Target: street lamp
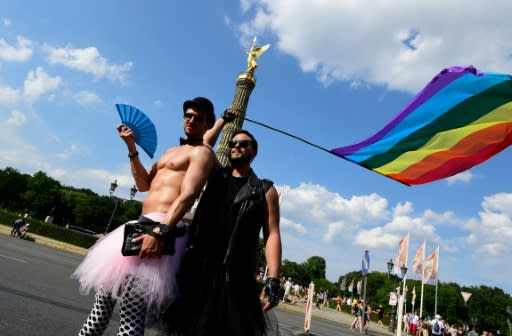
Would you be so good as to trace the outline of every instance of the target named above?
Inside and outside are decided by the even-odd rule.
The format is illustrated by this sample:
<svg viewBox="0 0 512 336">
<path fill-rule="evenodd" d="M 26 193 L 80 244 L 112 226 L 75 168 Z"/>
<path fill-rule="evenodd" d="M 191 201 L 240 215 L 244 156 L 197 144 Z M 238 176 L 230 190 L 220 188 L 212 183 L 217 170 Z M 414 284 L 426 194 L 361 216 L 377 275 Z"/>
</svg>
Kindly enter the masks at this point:
<svg viewBox="0 0 512 336">
<path fill-rule="evenodd" d="M 393 280 L 393 290 L 396 291 L 397 286 L 397 282 L 399 282 L 404 278 L 406 273 L 408 269 L 405 265 L 405 264 L 400 267 L 401 276 L 400 276 L 396 274 L 392 273 L 394 265 L 394 264 L 391 258 L 387 263 L 388 274 Z M 395 329 L 396 309 L 396 304 L 392 306 L 392 311 L 390 320 L 389 325 L 389 331 L 393 333 L 394 333 Z"/>
<path fill-rule="evenodd" d="M 117 210 L 119 203 L 119 198 L 113 196 L 113 194 L 118 186 L 117 181 L 118 180 L 113 180 L 115 181 L 111 182 L 109 190 L 110 196 L 112 198 L 113 198 L 115 203 L 113 211 L 109 220 L 106 227 L 105 234 L 106 234 L 109 232 L 111 224 Z"/>
<path fill-rule="evenodd" d="M 130 200 L 134 200 L 133 199 L 135 196 L 138 190 L 137 191 L 136 185 L 133 185 L 131 189 L 130 190 Z"/>
<path fill-rule="evenodd" d="M 118 186 L 117 181 L 118 180 L 113 180 L 115 181 L 111 182 L 109 191 L 111 198 L 113 194 Z"/>
</svg>

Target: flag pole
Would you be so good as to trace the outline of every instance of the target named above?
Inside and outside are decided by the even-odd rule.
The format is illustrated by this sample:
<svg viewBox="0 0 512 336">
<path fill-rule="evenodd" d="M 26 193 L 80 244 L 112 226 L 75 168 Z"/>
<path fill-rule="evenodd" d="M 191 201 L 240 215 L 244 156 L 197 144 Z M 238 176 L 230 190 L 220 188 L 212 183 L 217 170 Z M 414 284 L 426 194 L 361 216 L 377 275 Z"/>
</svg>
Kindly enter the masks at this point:
<svg viewBox="0 0 512 336">
<path fill-rule="evenodd" d="M 421 286 L 421 290 L 420 307 L 420 319 L 423 315 L 422 314 L 423 305 L 423 301 L 424 287 L 423 274 L 422 277 Z"/>
<path fill-rule="evenodd" d="M 437 314 L 438 293 L 439 274 L 439 261 L 440 253 L 439 244 L 437 247 L 436 266 L 435 264 L 436 275 L 436 279 L 435 298 L 435 314 Z"/>
<path fill-rule="evenodd" d="M 425 261 L 426 243 L 426 242 L 424 239 L 423 248 L 422 264 L 421 279 L 421 286 L 420 305 L 420 312 L 419 317 L 422 318 L 423 302 L 424 283 L 424 277 Z"/>
<path fill-rule="evenodd" d="M 416 312 L 415 311 L 415 298 L 416 300 L 415 295 L 416 295 L 415 292 L 416 294 L 415 287 L 415 282 L 414 285 L 413 290 L 414 292 L 412 296 L 411 294 L 412 306 L 412 313 Z"/>
</svg>

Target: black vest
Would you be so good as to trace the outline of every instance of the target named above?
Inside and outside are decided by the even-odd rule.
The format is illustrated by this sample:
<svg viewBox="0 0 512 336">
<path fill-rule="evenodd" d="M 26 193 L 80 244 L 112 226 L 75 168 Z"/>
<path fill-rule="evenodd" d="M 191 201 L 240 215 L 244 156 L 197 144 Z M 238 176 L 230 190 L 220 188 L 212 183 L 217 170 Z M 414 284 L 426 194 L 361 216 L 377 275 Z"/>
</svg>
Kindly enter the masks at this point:
<svg viewBox="0 0 512 336">
<path fill-rule="evenodd" d="M 259 179 L 252 170 L 246 182 L 236 195 L 233 204 L 226 204 L 224 197 L 226 195 L 231 172 L 230 166 L 219 170 L 212 175 L 208 181 L 207 187 L 202 196 L 198 206 L 190 229 L 188 251 L 199 257 L 207 258 L 220 264 L 224 264 L 227 270 L 232 268 L 238 270 L 242 268 L 246 270 L 248 275 L 253 276 L 256 265 L 256 256 L 261 228 L 265 220 L 265 210 L 266 204 L 265 193 L 272 185 L 272 181 Z M 227 222 L 225 218 L 232 218 Z"/>
</svg>

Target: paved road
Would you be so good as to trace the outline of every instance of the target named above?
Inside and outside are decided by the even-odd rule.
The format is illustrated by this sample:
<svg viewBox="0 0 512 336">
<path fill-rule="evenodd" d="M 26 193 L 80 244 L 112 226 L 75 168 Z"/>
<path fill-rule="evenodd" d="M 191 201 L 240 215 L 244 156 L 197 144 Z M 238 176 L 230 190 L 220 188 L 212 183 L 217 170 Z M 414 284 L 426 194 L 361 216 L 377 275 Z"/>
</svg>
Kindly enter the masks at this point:
<svg viewBox="0 0 512 336">
<path fill-rule="evenodd" d="M 34 242 L 26 241 L 0 234 L 0 335 L 7 336 L 76 335 L 88 313 L 93 301 L 93 295 L 83 296 L 79 294 L 77 282 L 68 277 L 82 259 L 82 255 L 43 245 Z M 321 310 L 314 309 L 311 329 L 311 333 L 318 336 L 341 335 L 358 335 L 358 332 L 349 331 L 345 325 L 350 316 L 329 310 Z M 285 304 L 281 304 L 270 317 L 279 324 L 280 335 L 292 335 L 301 333 L 304 320 L 304 307 Z M 119 317 L 116 310 L 105 335 L 116 335 Z M 154 330 L 148 329 L 146 335 L 153 336 L 158 333 Z"/>
</svg>

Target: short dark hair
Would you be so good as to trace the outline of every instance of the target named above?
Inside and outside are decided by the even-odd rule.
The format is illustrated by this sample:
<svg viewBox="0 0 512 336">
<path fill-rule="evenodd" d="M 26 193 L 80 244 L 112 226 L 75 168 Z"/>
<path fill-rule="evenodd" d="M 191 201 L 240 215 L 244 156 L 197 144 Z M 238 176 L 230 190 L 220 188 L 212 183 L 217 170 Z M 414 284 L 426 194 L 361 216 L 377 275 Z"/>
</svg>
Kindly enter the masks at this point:
<svg viewBox="0 0 512 336">
<path fill-rule="evenodd" d="M 258 145 L 257 141 L 253 135 L 248 131 L 243 129 L 240 130 L 236 131 L 235 131 L 232 136 L 232 138 L 239 134 L 244 134 L 251 138 L 252 142 L 252 146 L 255 152 L 257 153 L 258 151 Z"/>
</svg>

